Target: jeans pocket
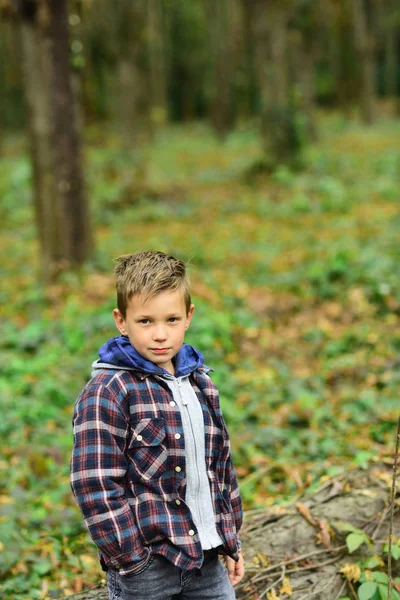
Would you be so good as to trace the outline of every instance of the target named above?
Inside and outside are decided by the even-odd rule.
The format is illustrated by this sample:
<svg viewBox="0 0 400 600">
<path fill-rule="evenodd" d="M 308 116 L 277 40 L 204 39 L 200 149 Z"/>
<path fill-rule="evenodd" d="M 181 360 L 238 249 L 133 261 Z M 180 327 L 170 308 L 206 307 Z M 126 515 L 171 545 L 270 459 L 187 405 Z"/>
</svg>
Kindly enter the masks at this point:
<svg viewBox="0 0 400 600">
<path fill-rule="evenodd" d="M 154 555 L 150 555 L 148 559 L 140 569 L 132 573 L 130 573 L 123 575 L 120 574 L 119 577 L 121 582 L 132 580 L 137 578 L 138 576 L 147 571 L 147 570 L 155 560 L 155 556 Z"/>
</svg>

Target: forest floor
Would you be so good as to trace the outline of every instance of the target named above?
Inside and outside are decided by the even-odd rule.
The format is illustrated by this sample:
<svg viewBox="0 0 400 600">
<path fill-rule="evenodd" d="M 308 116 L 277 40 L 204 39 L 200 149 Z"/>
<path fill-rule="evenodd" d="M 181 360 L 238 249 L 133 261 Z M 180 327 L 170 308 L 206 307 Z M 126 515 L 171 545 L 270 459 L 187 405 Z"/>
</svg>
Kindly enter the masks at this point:
<svg viewBox="0 0 400 600">
<path fill-rule="evenodd" d="M 111 259 L 123 253 L 156 248 L 189 260 L 196 312 L 187 340 L 203 352 L 221 392 L 221 400 L 230 432 L 244 502 L 247 509 L 266 508 L 316 488 L 324 477 L 331 477 L 353 467 L 364 469 L 387 460 L 393 452 L 399 407 L 400 227 L 400 122 L 385 120 L 369 129 L 334 116 L 323 119 L 319 142 L 304 151 L 304 170 L 294 171 L 282 166 L 268 176 L 252 169 L 262 155 L 256 130 L 244 126 L 221 143 L 204 124 L 168 129 L 138 153 L 122 152 L 115 136 L 90 130 L 87 135 L 86 172 L 96 232 L 96 253 L 79 274 L 69 274 L 45 290 L 38 281 L 38 250 L 31 198 L 29 161 L 19 141 L 9 140 L 0 163 L 0 215 L 3 227 L 0 237 L 2 318 L 0 333 L 2 419 L 0 425 L 2 443 L 0 497 L 1 540 L 0 545 L 0 589 L 3 600 L 29 600 L 60 597 L 101 581 L 103 574 L 70 492 L 68 476 L 73 402 L 90 375 L 90 366 L 105 339 L 115 335 L 111 314 L 115 302 Z"/>
</svg>

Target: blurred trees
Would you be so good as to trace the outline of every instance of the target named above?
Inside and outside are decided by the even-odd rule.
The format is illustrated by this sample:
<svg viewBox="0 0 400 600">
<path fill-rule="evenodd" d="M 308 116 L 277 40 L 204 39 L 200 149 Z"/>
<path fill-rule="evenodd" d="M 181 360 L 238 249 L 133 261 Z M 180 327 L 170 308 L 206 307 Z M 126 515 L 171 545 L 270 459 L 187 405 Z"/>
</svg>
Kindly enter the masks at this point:
<svg viewBox="0 0 400 600">
<path fill-rule="evenodd" d="M 310 0 L 191 0 L 187 2 L 172 0 L 115 0 L 69 0 L 69 23 L 72 34 L 79 28 L 81 44 L 71 43 L 70 61 L 81 60 L 83 77 L 83 101 L 86 117 L 92 122 L 115 119 L 121 123 L 121 137 L 130 134 L 132 143 L 141 130 L 153 130 L 167 120 L 184 121 L 200 118 L 209 118 L 217 133 L 223 137 L 236 122 L 254 116 L 273 125 L 277 110 L 282 116 L 290 105 L 311 130 L 316 127 L 312 112 L 317 106 L 341 107 L 361 101 L 362 115 L 368 122 L 374 119 L 374 104 L 376 96 L 397 97 L 399 93 L 400 7 L 396 0 L 331 0 L 319 4 Z M 21 119 L 22 79 L 16 61 L 18 50 L 4 18 L 0 32 L 3 60 L 0 91 L 4 127 L 15 128 Z M 40 4 L 40 0 L 4 0 L 1 5 L 2 16 L 7 15 L 7 7 Z M 276 135 L 272 126 L 271 139 Z"/>
<path fill-rule="evenodd" d="M 0 71 L 0 140 L 4 131 L 23 129 L 28 123 L 25 112 L 30 114 L 29 122 L 34 151 L 33 156 L 38 214 L 46 215 L 47 231 L 38 222 L 44 257 L 56 255 L 56 262 L 80 263 L 91 246 L 88 224 L 88 209 L 83 190 L 79 141 L 84 113 L 87 124 L 110 123 L 118 133 L 123 147 L 135 150 L 164 123 L 208 119 L 218 136 L 223 140 L 234 126 L 249 120 L 259 125 L 268 167 L 296 163 L 302 146 L 318 134 L 316 114 L 320 106 L 358 115 L 368 124 L 376 118 L 377 99 L 384 97 L 399 107 L 400 75 L 400 4 L 395 0 L 327 0 L 323 3 L 306 0 L 146 0 L 68 0 L 69 50 L 67 55 L 67 32 L 61 30 L 55 40 L 56 22 L 45 25 L 35 17 L 45 6 L 49 19 L 54 9 L 65 5 L 54 0 L 3 0 L 0 4 L 0 49 L 2 56 Z M 20 22 L 23 42 L 20 49 L 9 17 L 17 17 Z M 80 100 L 81 111 L 74 109 L 73 95 Z M 56 212 L 63 226 L 54 221 Z M 71 229 L 68 219 L 77 220 Z M 39 172 L 49 173 L 40 180 Z"/>
</svg>

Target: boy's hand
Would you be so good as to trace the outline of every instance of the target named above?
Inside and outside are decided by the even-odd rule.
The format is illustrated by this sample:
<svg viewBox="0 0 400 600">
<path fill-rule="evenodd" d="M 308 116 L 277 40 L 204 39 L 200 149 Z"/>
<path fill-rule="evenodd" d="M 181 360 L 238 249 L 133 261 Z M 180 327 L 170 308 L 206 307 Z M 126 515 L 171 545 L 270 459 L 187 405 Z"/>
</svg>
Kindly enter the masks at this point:
<svg viewBox="0 0 400 600">
<path fill-rule="evenodd" d="M 232 586 L 234 586 L 239 583 L 242 579 L 244 575 L 245 570 L 244 569 L 244 561 L 243 556 L 239 551 L 239 559 L 236 563 L 231 557 L 227 556 L 224 557 L 227 570 L 228 570 L 228 576 Z"/>
</svg>

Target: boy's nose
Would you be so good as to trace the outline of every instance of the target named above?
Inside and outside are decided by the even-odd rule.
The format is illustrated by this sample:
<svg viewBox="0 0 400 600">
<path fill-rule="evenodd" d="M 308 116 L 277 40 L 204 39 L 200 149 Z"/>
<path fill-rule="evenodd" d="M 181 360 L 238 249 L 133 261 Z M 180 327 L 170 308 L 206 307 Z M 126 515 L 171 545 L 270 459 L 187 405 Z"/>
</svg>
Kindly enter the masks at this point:
<svg viewBox="0 0 400 600">
<path fill-rule="evenodd" d="M 158 341 L 165 340 L 167 336 L 166 335 L 166 331 L 164 327 L 160 326 L 158 327 L 156 327 L 153 332 L 153 339 Z"/>
</svg>

